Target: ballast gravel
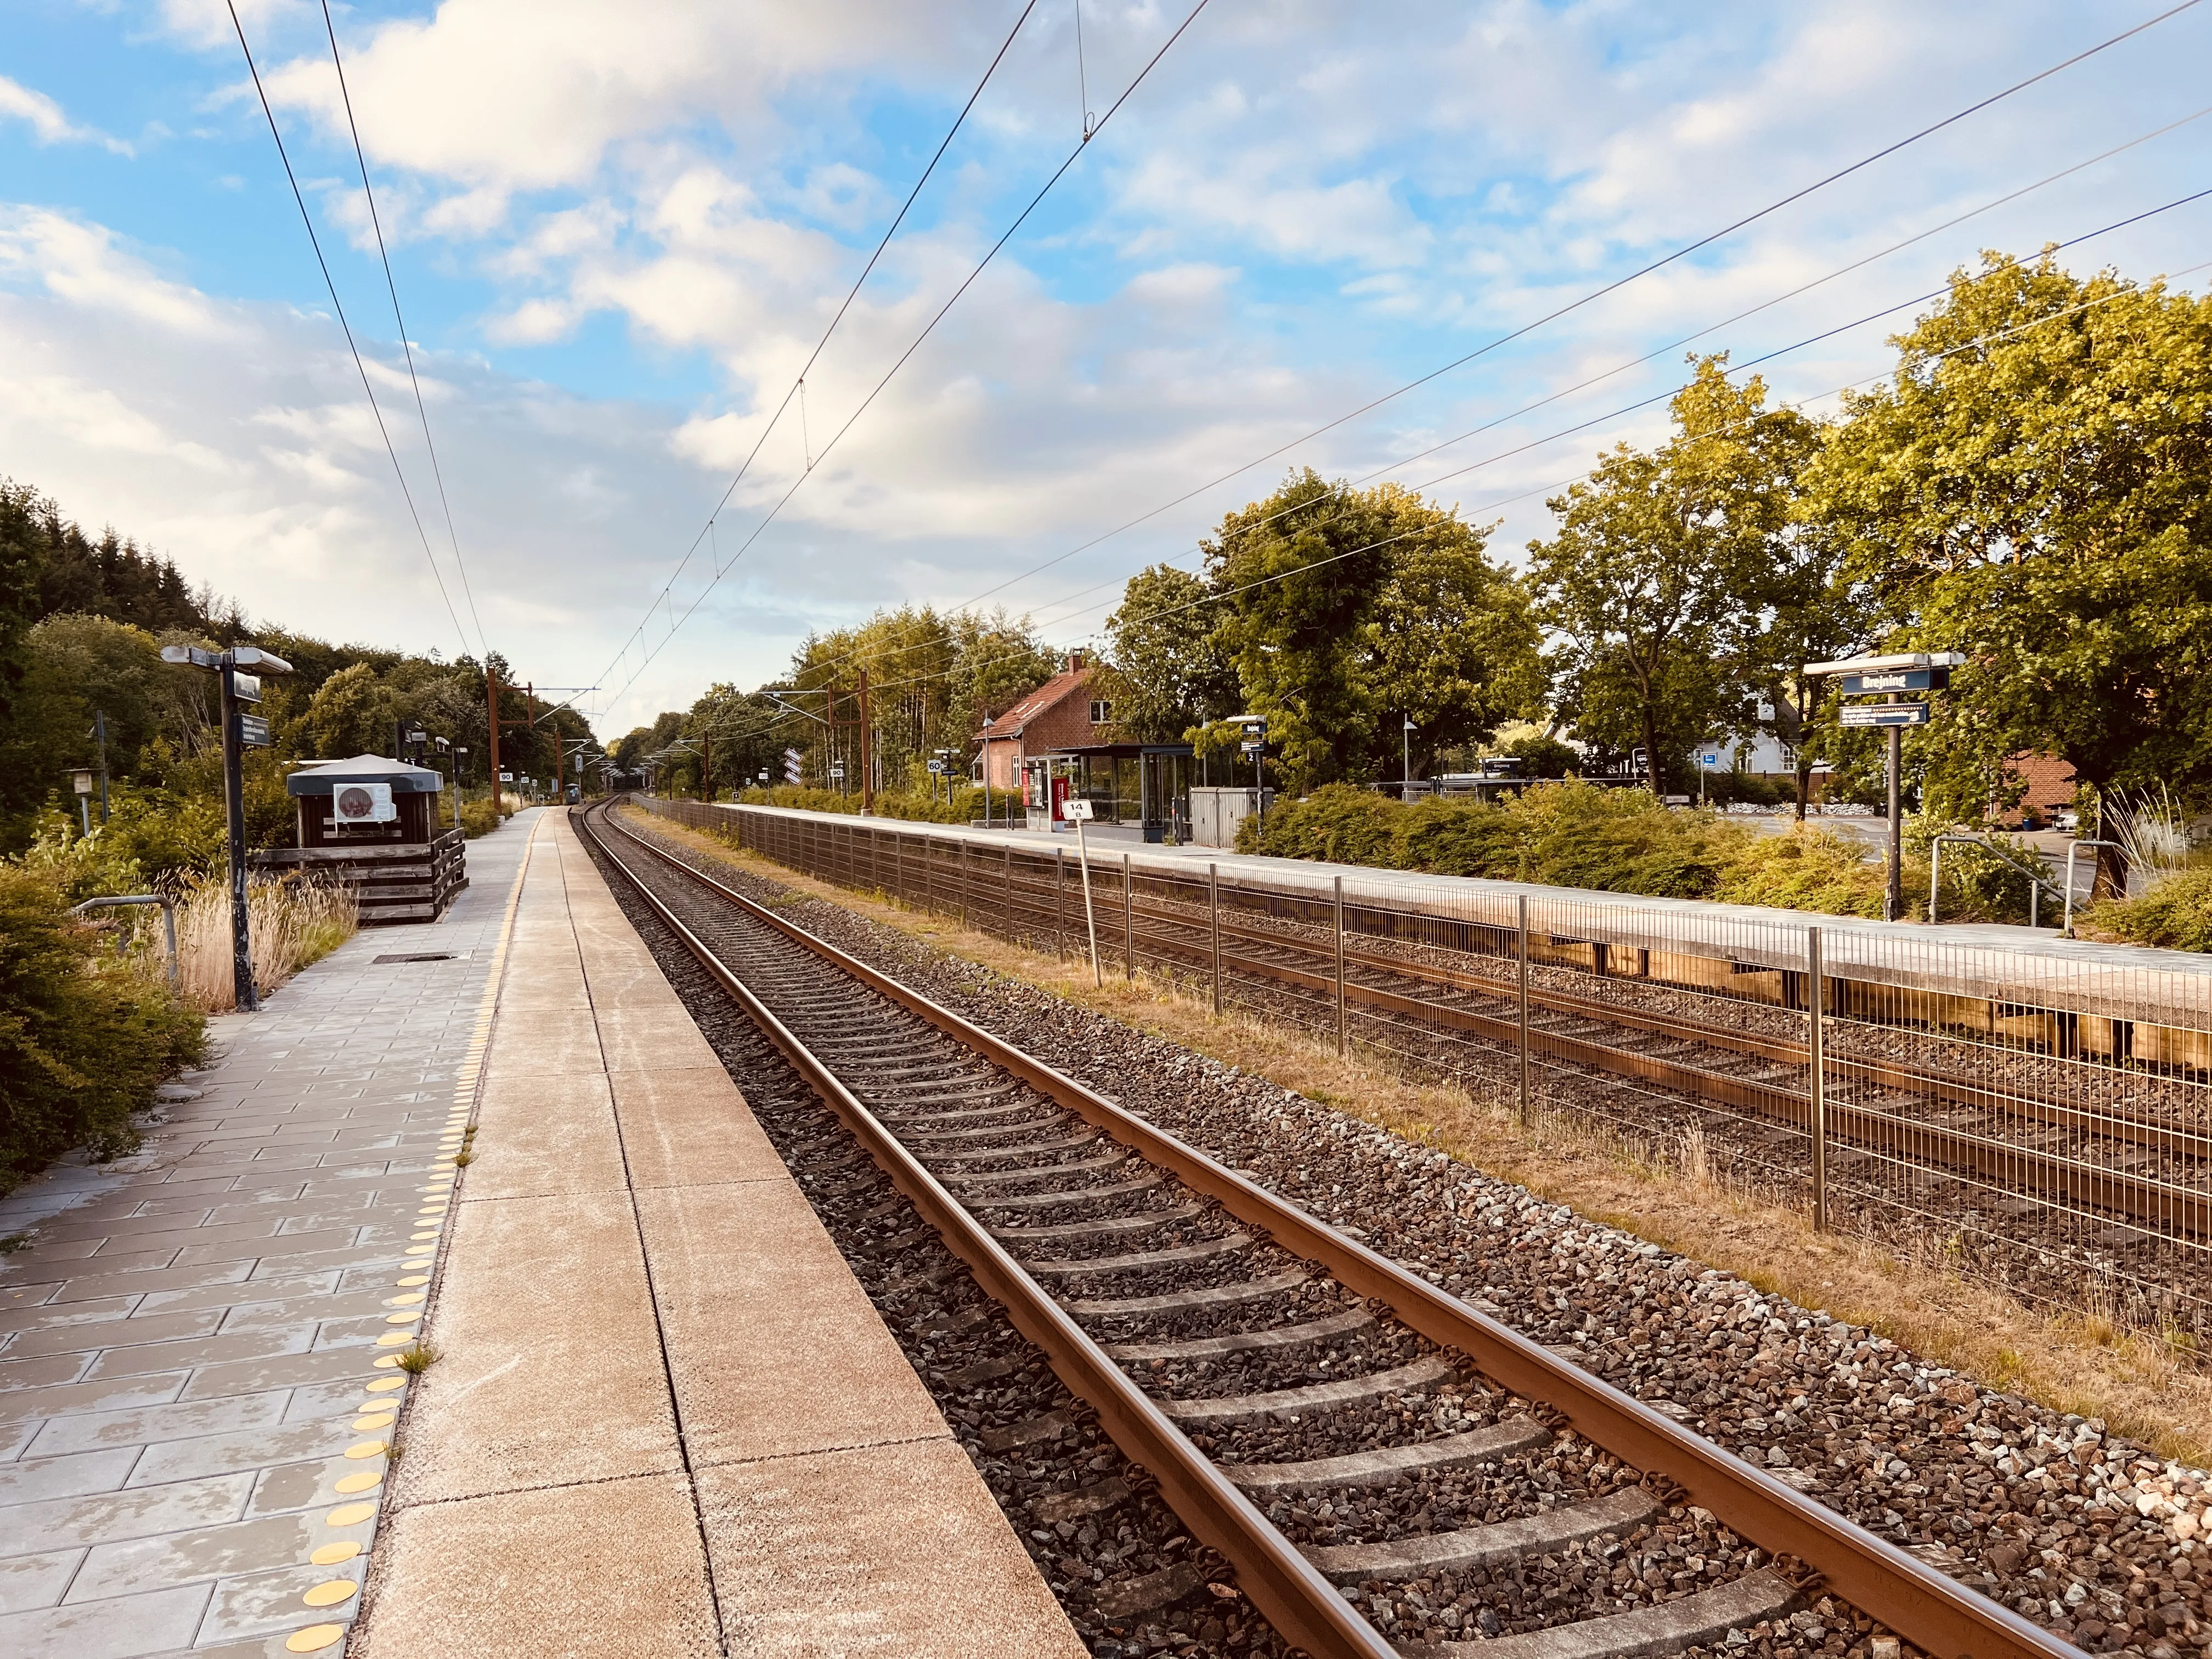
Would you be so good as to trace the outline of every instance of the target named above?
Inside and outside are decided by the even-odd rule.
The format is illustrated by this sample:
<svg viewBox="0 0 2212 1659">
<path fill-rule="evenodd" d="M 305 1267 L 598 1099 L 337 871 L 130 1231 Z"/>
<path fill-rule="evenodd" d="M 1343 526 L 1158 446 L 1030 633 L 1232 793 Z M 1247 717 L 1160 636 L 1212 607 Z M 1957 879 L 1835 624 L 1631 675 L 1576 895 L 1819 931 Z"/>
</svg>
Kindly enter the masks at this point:
<svg viewBox="0 0 2212 1659">
<path fill-rule="evenodd" d="M 2048 1410 L 1922 1361 L 1891 1341 L 1608 1227 L 1376 1127 L 819 901 L 776 890 L 789 919 L 1038 1056 L 1543 1343 L 1573 1350 L 1591 1370 L 2085 1650 L 2170 1659 L 2212 1646 L 2212 1590 L 2203 1576 L 2212 1474 L 2164 1461 L 2089 1419 Z M 1727 1652 L 1856 1654 L 1872 1659 L 1864 1620 L 1825 1597 Z M 1654 1534 L 1623 1561 L 1670 1550 L 1694 1551 Z M 772 885 L 731 866 L 758 891 Z"/>
</svg>

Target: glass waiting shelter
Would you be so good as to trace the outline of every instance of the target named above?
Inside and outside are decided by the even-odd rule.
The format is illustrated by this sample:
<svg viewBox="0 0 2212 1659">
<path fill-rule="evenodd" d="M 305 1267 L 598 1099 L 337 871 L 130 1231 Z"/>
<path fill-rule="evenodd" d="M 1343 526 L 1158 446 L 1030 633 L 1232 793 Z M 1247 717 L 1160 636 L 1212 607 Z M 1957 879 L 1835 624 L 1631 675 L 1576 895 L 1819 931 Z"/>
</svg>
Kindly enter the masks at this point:
<svg viewBox="0 0 2212 1659">
<path fill-rule="evenodd" d="M 1188 793 L 1194 761 L 1191 745 L 1123 744 L 1086 745 L 1025 758 L 1022 763 L 1027 828 L 1035 830 L 1064 830 L 1072 827 L 1065 806 L 1071 798 L 1091 802 L 1093 823 L 1139 827 L 1146 842 L 1188 842 L 1189 832 Z"/>
</svg>

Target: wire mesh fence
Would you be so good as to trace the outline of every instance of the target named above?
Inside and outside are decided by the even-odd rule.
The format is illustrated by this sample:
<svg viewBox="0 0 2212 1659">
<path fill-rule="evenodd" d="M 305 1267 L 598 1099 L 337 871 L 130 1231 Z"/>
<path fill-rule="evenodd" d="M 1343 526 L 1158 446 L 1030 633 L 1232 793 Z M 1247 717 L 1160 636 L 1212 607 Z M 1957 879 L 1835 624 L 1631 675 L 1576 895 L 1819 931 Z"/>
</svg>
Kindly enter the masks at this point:
<svg viewBox="0 0 2212 1659">
<path fill-rule="evenodd" d="M 1404 1073 L 1450 1084 L 1537 1127 L 1598 1137 L 1643 1157 L 2008 1287 L 2027 1299 L 2083 1308 L 2196 1342 L 2212 1340 L 2212 965 L 2175 952 L 1990 948 L 1899 928 L 1465 880 L 1092 846 L 1088 857 L 998 833 L 849 817 L 646 799 L 641 805 L 838 886 L 883 895 L 1047 954 L 1089 959 L 1095 939 L 1098 972 L 1169 980 L 1223 1012 L 1243 1012 L 1382 1059 Z"/>
</svg>

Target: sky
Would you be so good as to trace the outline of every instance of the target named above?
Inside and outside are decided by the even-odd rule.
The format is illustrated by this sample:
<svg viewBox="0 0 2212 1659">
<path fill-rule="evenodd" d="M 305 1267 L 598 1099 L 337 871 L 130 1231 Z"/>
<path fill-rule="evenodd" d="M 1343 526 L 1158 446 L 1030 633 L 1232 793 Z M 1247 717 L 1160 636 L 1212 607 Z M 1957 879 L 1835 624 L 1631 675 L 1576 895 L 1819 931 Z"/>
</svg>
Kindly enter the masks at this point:
<svg viewBox="0 0 2212 1659">
<path fill-rule="evenodd" d="M 331 7 L 351 124 L 319 0 L 236 0 L 346 323 L 334 309 L 223 0 L 0 0 L 0 472 L 168 556 L 263 622 L 336 639 L 456 655 L 494 648 L 537 685 L 574 688 L 605 740 L 725 681 L 748 688 L 778 674 L 805 638 L 900 603 L 1004 605 L 1060 647 L 1087 643 L 1131 574 L 1163 559 L 1194 567 L 1206 529 L 1300 468 L 1418 487 L 1483 526 L 1508 564 L 1552 524 L 1544 502 L 1613 442 L 1655 442 L 1691 349 L 1755 358 L 1773 396 L 1820 416 L 1894 362 L 1887 344 L 1960 266 L 2087 236 L 2060 261 L 2202 292 L 2212 235 L 2212 0 L 1919 138 L 1921 131 L 2169 9 L 2159 0 L 1851 0 L 1335 4 L 1287 0 L 383 0 Z M 795 395 L 799 373 L 979 82 L 981 92 Z M 357 130 L 391 264 L 388 289 L 351 134 Z M 1051 183 L 979 277 L 975 266 Z"/>
</svg>

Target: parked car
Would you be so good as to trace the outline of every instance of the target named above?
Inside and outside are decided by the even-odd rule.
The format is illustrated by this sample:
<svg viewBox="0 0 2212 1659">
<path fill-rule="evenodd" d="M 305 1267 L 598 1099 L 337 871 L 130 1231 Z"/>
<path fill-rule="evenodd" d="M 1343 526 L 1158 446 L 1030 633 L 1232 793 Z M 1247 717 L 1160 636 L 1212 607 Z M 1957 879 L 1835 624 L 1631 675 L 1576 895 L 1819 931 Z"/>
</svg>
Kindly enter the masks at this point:
<svg viewBox="0 0 2212 1659">
<path fill-rule="evenodd" d="M 2057 811 L 2053 816 L 2052 827 L 2058 831 L 2078 834 L 2080 827 L 2079 814 L 2074 808 L 2064 808 Z"/>
</svg>

